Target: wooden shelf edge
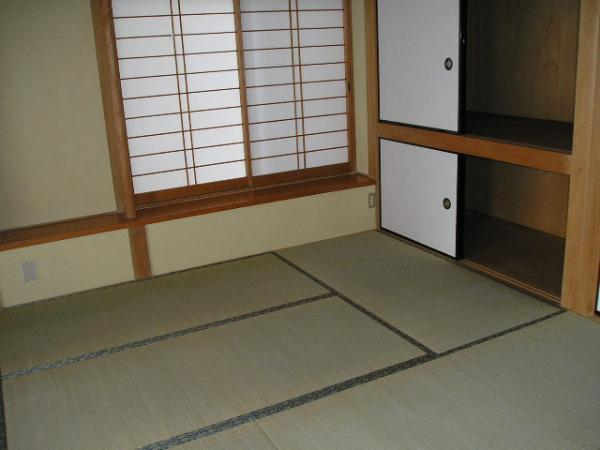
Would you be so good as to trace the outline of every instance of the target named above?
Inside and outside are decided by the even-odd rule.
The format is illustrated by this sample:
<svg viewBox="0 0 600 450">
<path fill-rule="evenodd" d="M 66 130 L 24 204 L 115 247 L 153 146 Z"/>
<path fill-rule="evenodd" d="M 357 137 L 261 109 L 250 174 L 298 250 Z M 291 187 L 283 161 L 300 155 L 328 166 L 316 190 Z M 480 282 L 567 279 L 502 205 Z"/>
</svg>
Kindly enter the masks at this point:
<svg viewBox="0 0 600 450">
<path fill-rule="evenodd" d="M 569 175 L 571 171 L 571 155 L 522 145 L 482 138 L 470 135 L 460 135 L 394 124 L 379 123 L 377 127 L 377 134 L 379 138 L 399 141 L 410 144 L 471 156 L 489 159 L 545 171 Z"/>
<path fill-rule="evenodd" d="M 466 258 L 459 261 L 460 264 L 474 271 L 490 277 L 508 285 L 540 298 L 544 300 L 549 301 L 560 307 L 561 302 L 561 298 L 537 288 L 496 271 Z"/>
<path fill-rule="evenodd" d="M 280 201 L 369 186 L 376 184 L 374 180 L 361 174 L 349 174 L 322 179 L 308 180 L 277 186 L 226 193 L 179 203 L 156 206 L 140 210 L 135 219 L 126 219 L 122 214 L 114 213 L 85 217 L 66 221 L 4 231 L 0 231 L 0 252 L 113 231 L 135 228 L 155 223 L 179 219 L 239 208 Z"/>
</svg>

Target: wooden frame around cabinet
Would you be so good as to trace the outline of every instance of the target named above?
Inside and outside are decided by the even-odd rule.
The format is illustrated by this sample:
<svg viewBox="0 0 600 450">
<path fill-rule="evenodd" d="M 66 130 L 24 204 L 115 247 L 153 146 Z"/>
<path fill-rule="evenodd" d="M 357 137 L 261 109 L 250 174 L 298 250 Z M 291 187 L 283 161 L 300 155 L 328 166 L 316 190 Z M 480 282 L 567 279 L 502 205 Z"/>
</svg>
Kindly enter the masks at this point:
<svg viewBox="0 0 600 450">
<path fill-rule="evenodd" d="M 574 144 L 572 160 L 566 246 L 562 305 L 585 316 L 595 313 L 598 289 L 598 268 L 600 264 L 600 0 L 581 0 L 580 31 L 577 78 Z"/>
<path fill-rule="evenodd" d="M 347 110 L 348 162 L 344 163 L 260 176 L 253 176 L 250 149 L 249 125 L 245 89 L 245 81 L 241 24 L 240 0 L 233 0 L 236 25 L 236 40 L 238 44 L 238 58 L 242 96 L 244 146 L 247 174 L 244 178 L 190 186 L 140 194 L 134 194 L 133 181 L 126 129 L 114 28 L 111 0 L 90 0 L 93 19 L 100 79 L 116 200 L 119 211 L 129 219 L 135 218 L 139 209 L 173 201 L 179 202 L 188 198 L 192 201 L 202 195 L 251 190 L 256 187 L 278 186 L 278 184 L 356 173 L 356 157 L 353 66 L 352 55 L 352 39 L 351 4 L 350 0 L 343 0 L 344 14 L 345 65 L 347 87 L 346 94 Z"/>
<path fill-rule="evenodd" d="M 562 302 L 564 307 L 583 315 L 593 314 L 596 309 L 600 257 L 600 106 L 600 0 L 581 0 L 574 139 L 572 155 L 467 135 L 458 135 L 379 122 L 377 0 L 365 0 L 365 31 L 367 72 L 369 168 L 369 176 L 378 180 L 379 155 L 378 144 L 380 138 L 396 140 L 416 145 L 484 158 L 555 173 L 570 175 L 570 189 Z"/>
</svg>

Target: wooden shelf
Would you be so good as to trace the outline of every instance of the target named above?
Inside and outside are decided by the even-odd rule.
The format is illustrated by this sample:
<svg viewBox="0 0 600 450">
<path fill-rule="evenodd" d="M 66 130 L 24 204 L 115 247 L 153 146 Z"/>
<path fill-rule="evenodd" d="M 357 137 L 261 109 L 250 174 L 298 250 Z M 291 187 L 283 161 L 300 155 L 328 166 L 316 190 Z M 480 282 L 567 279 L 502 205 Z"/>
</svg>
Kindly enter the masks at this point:
<svg viewBox="0 0 600 450">
<path fill-rule="evenodd" d="M 375 181 L 365 176 L 357 174 L 349 174 L 322 179 L 310 180 L 263 188 L 223 193 L 180 202 L 154 206 L 139 210 L 136 219 L 126 219 L 122 214 L 114 213 L 25 228 L 4 231 L 0 232 L 0 251 L 8 250 L 112 231 L 134 228 L 150 224 L 206 214 L 238 208 L 350 189 L 374 185 Z"/>
<path fill-rule="evenodd" d="M 492 114 L 476 112 L 467 112 L 465 116 L 465 134 L 478 137 L 495 139 L 510 143 L 535 147 L 546 150 L 567 153 L 571 153 L 573 138 L 573 124 L 571 123 Z"/>
<path fill-rule="evenodd" d="M 559 302 L 561 297 L 564 257 L 565 239 L 530 229 L 502 220 L 481 215 L 471 211 L 466 211 L 464 223 L 464 250 L 465 262 L 471 266 L 510 283 L 532 291 L 545 297 Z"/>
<path fill-rule="evenodd" d="M 461 154 L 494 160 L 550 172 L 565 174 L 569 175 L 571 171 L 571 155 L 567 153 L 546 150 L 516 143 L 503 142 L 498 140 L 469 135 L 461 135 L 401 125 L 382 123 L 378 123 L 376 131 L 379 138 L 399 141 L 415 145 Z"/>
</svg>

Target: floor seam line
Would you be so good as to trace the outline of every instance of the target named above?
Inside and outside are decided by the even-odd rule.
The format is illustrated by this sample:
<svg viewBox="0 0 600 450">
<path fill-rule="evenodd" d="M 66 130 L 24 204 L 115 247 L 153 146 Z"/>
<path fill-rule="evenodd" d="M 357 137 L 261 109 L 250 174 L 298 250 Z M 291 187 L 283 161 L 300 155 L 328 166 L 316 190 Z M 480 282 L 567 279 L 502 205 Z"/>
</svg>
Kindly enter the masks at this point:
<svg viewBox="0 0 600 450">
<path fill-rule="evenodd" d="M 476 346 L 498 338 L 535 325 L 563 314 L 567 312 L 564 308 L 543 316 L 498 332 L 475 340 L 470 342 L 439 353 L 439 357 L 444 357 Z"/>
<path fill-rule="evenodd" d="M 17 370 L 4 374 L 0 374 L 0 381 L 5 381 L 36 374 L 51 370 L 69 366 L 86 361 L 95 359 L 137 348 L 144 347 L 215 328 L 243 321 L 249 319 L 264 316 L 276 312 L 335 297 L 333 293 L 327 293 L 318 295 L 272 307 L 254 311 L 248 313 L 178 330 L 164 334 L 122 344 L 70 357 L 63 358 L 49 363 L 40 364 L 30 368 Z"/>
<path fill-rule="evenodd" d="M 470 342 L 441 353 L 426 354 L 398 363 L 337 383 L 286 400 L 231 418 L 187 432 L 141 447 L 141 450 L 166 450 L 235 428 L 254 421 L 260 426 L 258 420 L 290 410 L 334 395 L 358 386 L 365 385 L 383 378 L 403 372 L 449 356 L 532 326 L 566 313 L 564 309 L 508 329 Z"/>
<path fill-rule="evenodd" d="M 280 446 L 278 446 L 269 434 L 257 421 L 253 421 L 253 422 L 260 431 L 268 440 L 273 446 L 274 448 L 278 450 L 282 450 Z"/>
<path fill-rule="evenodd" d="M 274 255 L 284 262 L 323 287 L 360 312 L 376 322 L 394 333 L 418 348 L 427 354 L 432 355 L 438 354 L 434 350 L 391 324 L 371 311 L 348 297 L 306 270 L 286 258 L 277 252 L 273 252 Z"/>
<path fill-rule="evenodd" d="M 419 365 L 424 362 L 435 358 L 435 355 L 422 355 L 414 358 L 336 383 L 265 407 L 194 430 L 142 447 L 142 450 L 165 450 L 234 428 L 250 422 L 292 409 L 352 388 Z"/>
</svg>

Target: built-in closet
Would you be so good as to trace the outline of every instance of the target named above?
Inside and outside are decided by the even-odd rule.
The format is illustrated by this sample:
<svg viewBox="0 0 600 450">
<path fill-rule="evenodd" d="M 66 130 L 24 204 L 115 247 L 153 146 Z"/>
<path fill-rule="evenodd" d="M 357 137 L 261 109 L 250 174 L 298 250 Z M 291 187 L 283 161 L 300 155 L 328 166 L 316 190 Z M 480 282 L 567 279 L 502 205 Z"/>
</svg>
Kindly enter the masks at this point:
<svg viewBox="0 0 600 450">
<path fill-rule="evenodd" d="M 572 151 L 580 9 L 580 0 L 378 0 L 377 5 L 379 123 L 441 132 L 509 144 L 524 151 L 536 149 L 538 162 L 557 153 L 568 154 Z M 460 260 L 471 267 L 548 298 L 560 301 L 564 259 L 570 176 L 564 173 L 465 155 L 439 146 L 424 146 L 380 136 L 379 149 L 382 228 Z"/>
</svg>

